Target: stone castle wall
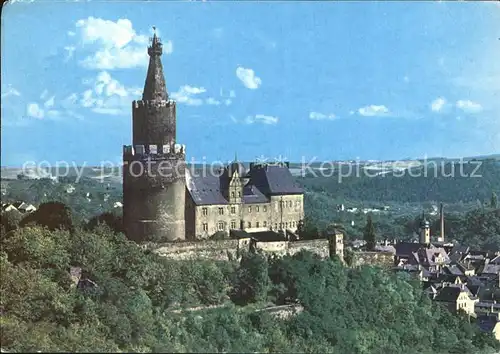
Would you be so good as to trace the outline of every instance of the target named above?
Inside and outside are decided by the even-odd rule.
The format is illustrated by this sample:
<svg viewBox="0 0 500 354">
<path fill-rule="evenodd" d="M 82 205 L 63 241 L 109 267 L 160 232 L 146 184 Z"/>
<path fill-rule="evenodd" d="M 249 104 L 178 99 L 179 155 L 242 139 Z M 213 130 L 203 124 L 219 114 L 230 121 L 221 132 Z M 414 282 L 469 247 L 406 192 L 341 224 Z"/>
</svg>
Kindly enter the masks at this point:
<svg viewBox="0 0 500 354">
<path fill-rule="evenodd" d="M 159 255 L 178 260 L 195 259 L 203 259 L 224 260 L 237 259 L 243 251 L 249 251 L 250 247 L 250 239 L 232 239 L 230 240 L 215 240 L 193 241 L 175 242 L 160 244 L 151 244 L 145 246 Z M 302 250 L 306 250 L 324 257 L 329 257 L 328 239 L 314 240 L 287 242 L 289 241 L 271 242 L 257 242 L 255 247 L 269 253 L 275 253 L 281 255 L 289 254 L 292 255 Z"/>
<path fill-rule="evenodd" d="M 354 255 L 352 265 L 354 267 L 358 267 L 364 265 L 373 265 L 380 266 L 386 268 L 393 267 L 394 263 L 394 254 L 389 252 L 370 252 L 366 251 L 364 252 L 354 252 Z"/>
</svg>

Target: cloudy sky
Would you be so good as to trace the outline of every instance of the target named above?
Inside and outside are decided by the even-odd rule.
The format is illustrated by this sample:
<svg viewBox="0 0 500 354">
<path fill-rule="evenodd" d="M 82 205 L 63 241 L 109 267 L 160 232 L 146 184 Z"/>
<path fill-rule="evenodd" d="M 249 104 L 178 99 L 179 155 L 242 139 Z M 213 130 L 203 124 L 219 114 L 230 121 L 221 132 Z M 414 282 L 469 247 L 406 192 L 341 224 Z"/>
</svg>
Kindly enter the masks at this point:
<svg viewBox="0 0 500 354">
<path fill-rule="evenodd" d="M 1 123 L 1 165 L 22 165 L 26 160 L 73 161 L 78 164 L 98 164 L 103 160 L 120 161 L 123 144 L 131 144 L 131 102 L 141 97 L 148 61 L 146 47 L 154 24 L 164 43 L 163 61 L 168 91 L 177 102 L 178 142 L 187 145 L 188 159 L 229 160 L 237 153 L 239 159 L 249 161 L 261 156 L 272 158 L 281 156 L 293 161 L 315 158 L 322 160 L 357 159 L 397 159 L 428 156 L 456 156 L 499 153 L 500 148 L 500 6 L 494 3 L 452 2 L 342 2 L 338 3 L 246 2 L 50 2 L 36 1 L 32 2 L 14 1 L 2 10 Z"/>
</svg>

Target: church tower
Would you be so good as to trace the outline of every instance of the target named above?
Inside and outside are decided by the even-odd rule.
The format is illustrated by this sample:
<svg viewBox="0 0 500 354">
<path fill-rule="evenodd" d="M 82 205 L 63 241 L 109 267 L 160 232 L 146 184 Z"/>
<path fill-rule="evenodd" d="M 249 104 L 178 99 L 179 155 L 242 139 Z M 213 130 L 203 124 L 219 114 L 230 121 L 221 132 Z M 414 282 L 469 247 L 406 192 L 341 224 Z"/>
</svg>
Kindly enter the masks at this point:
<svg viewBox="0 0 500 354">
<path fill-rule="evenodd" d="M 185 239 L 185 147 L 176 143 L 176 105 L 174 101 L 169 99 L 161 60 L 162 50 L 161 40 L 154 34 L 148 47 L 149 63 L 142 98 L 132 103 L 132 114 L 133 118 L 132 127 L 133 145 L 124 146 L 123 157 L 123 220 L 126 234 L 128 238 L 139 242 L 149 241 L 154 242 L 161 242 Z"/>
<path fill-rule="evenodd" d="M 419 233 L 419 243 L 421 244 L 430 245 L 430 224 L 428 220 L 426 218 L 424 213 L 423 212 L 422 217 L 420 224 Z"/>
</svg>

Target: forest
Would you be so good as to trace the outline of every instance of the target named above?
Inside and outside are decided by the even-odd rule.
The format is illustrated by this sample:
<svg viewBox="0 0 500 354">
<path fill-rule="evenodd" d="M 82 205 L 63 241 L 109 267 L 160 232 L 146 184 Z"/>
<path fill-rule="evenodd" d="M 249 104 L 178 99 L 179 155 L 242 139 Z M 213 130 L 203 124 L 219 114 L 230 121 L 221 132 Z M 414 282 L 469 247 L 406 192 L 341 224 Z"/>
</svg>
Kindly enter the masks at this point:
<svg viewBox="0 0 500 354">
<path fill-rule="evenodd" d="M 1 253 L 0 346 L 7 352 L 61 351 L 72 352 L 272 352 L 385 353 L 492 353 L 500 349 L 500 344 L 491 335 L 480 331 L 474 320 L 466 319 L 463 314 L 453 314 L 424 296 L 419 283 L 401 274 L 397 275 L 375 267 L 347 268 L 337 258 L 323 259 L 304 251 L 294 255 L 280 257 L 258 253 L 245 253 L 238 259 L 224 262 L 205 260 L 174 261 L 145 250 L 124 237 L 109 220 L 120 220 L 109 217 L 102 223 L 103 218 L 94 218 L 83 226 L 74 222 L 71 209 L 61 203 L 47 203 L 25 218 L 17 219 L 3 215 L 0 239 Z M 258 310 L 271 305 L 291 304 L 301 304 L 303 311 L 287 318 L 275 318 L 270 312 Z M 77 286 L 70 276 L 71 267 L 81 267 L 81 278 Z M 197 312 L 187 310 L 198 306 Z"/>
</svg>

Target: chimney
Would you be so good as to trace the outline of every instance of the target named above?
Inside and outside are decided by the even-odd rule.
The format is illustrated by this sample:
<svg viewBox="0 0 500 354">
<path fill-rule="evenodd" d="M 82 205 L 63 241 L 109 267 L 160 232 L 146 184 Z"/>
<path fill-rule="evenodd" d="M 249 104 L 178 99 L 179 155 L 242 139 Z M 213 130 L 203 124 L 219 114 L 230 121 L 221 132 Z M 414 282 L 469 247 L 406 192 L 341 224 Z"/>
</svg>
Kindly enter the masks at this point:
<svg viewBox="0 0 500 354">
<path fill-rule="evenodd" d="M 444 242 L 445 238 L 444 239 L 445 234 L 444 225 L 444 210 L 443 203 L 441 203 L 440 206 L 440 235 L 438 239 L 439 242 Z"/>
</svg>

